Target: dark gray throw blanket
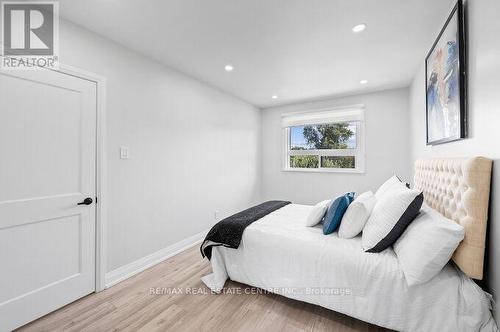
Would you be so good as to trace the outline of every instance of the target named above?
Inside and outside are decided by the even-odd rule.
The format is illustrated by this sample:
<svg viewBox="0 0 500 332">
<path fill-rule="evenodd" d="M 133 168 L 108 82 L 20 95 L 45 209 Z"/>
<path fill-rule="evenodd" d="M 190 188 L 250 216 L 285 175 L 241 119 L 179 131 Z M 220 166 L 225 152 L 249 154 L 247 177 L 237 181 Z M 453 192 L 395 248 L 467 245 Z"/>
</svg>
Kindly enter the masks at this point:
<svg viewBox="0 0 500 332">
<path fill-rule="evenodd" d="M 200 250 L 203 257 L 207 257 L 210 261 L 213 246 L 223 246 L 235 249 L 238 249 L 245 228 L 254 222 L 274 211 L 291 203 L 288 201 L 268 201 L 240 212 L 222 220 L 213 226 L 210 230 L 202 243 Z"/>
</svg>

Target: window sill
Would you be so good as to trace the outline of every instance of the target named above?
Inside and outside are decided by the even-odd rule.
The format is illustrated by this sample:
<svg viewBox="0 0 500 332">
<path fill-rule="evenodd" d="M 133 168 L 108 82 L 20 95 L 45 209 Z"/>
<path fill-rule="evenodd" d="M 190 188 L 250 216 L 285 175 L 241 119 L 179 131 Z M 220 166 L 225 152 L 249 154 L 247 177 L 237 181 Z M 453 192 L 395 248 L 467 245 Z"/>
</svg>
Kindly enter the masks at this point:
<svg viewBox="0 0 500 332">
<path fill-rule="evenodd" d="M 284 172 L 293 172 L 314 173 L 335 173 L 360 174 L 364 174 L 365 172 L 364 170 L 356 169 L 327 169 L 323 168 L 321 169 L 313 168 L 285 168 L 281 170 Z"/>
</svg>

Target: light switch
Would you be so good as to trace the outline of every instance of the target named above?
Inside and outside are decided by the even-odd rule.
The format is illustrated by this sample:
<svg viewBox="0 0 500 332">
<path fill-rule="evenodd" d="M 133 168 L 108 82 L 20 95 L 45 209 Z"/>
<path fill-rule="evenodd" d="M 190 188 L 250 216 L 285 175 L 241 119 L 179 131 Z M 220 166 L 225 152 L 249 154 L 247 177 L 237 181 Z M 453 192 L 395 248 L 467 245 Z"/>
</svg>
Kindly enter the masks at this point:
<svg viewBox="0 0 500 332">
<path fill-rule="evenodd" d="M 129 147 L 125 146 L 121 146 L 120 149 L 120 159 L 128 159 L 130 158 Z"/>
</svg>

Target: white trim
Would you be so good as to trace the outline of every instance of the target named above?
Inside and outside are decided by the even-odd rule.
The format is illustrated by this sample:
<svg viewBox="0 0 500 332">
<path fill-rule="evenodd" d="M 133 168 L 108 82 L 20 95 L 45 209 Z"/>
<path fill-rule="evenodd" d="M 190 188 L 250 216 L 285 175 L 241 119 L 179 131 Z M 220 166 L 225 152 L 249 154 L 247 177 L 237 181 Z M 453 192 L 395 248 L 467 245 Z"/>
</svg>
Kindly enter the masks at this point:
<svg viewBox="0 0 500 332">
<path fill-rule="evenodd" d="M 350 104 L 352 105 L 337 106 L 327 107 L 329 106 L 319 108 L 307 109 L 291 112 L 289 112 L 281 114 L 282 117 L 292 116 L 302 114 L 318 112 L 337 111 L 345 110 L 350 109 L 365 109 L 365 104 Z"/>
<path fill-rule="evenodd" d="M 95 291 L 99 292 L 105 289 L 105 276 L 107 268 L 107 232 L 106 195 L 107 173 L 106 146 L 106 78 L 100 75 L 78 68 L 60 63 L 58 69 L 49 69 L 51 70 L 73 76 L 88 80 L 96 83 L 97 95 L 96 107 L 97 115 L 96 132 L 97 136 L 96 157 L 96 195 L 97 199 L 96 206 L 96 227 L 95 280 Z"/>
<path fill-rule="evenodd" d="M 107 273 L 106 274 L 105 282 L 106 288 L 108 288 L 137 274 L 169 258 L 174 256 L 183 251 L 201 243 L 208 231 L 208 229 L 192 236 L 144 257 L 116 269 Z"/>
<path fill-rule="evenodd" d="M 363 170 L 355 169 L 357 168 L 352 169 L 344 168 L 345 169 L 339 168 L 285 168 L 281 171 L 288 172 L 294 172 L 315 173 L 346 173 L 359 174 L 363 174 L 364 172 Z"/>
<path fill-rule="evenodd" d="M 284 128 L 296 126 L 309 125 L 345 122 L 355 122 L 364 121 L 364 107 L 353 107 L 348 109 L 326 110 L 310 112 L 312 111 L 283 115 L 282 116 L 282 127 Z"/>
<path fill-rule="evenodd" d="M 310 155 L 321 156 L 356 156 L 357 154 L 357 149 L 323 149 L 319 150 L 290 150 L 288 153 L 289 156 L 306 156 Z"/>
</svg>

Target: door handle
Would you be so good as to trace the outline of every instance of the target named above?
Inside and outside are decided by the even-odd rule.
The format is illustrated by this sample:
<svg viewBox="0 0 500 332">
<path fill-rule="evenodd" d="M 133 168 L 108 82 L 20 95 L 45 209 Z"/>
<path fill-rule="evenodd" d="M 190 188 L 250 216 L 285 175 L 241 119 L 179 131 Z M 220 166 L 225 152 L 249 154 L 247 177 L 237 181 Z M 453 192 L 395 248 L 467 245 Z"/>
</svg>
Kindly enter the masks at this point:
<svg viewBox="0 0 500 332">
<path fill-rule="evenodd" d="M 88 197 L 86 198 L 81 202 L 76 204 L 79 205 L 89 205 L 93 203 L 93 199 L 90 197 Z"/>
</svg>

